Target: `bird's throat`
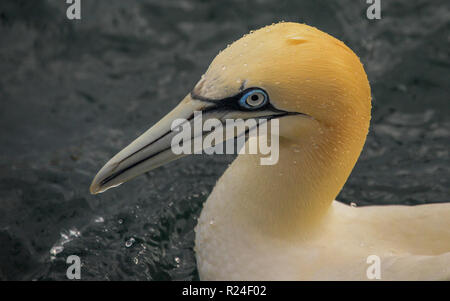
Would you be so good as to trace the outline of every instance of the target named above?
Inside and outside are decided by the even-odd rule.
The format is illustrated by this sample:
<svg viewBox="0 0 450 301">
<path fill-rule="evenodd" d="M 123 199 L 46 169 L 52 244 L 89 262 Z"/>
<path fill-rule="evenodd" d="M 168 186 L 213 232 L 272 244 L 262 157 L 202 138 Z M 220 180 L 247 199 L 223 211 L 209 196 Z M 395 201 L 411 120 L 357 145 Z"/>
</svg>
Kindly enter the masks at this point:
<svg viewBox="0 0 450 301">
<path fill-rule="evenodd" d="M 316 224 L 326 214 L 331 203 L 342 188 L 358 158 L 365 140 L 365 136 L 356 137 L 351 129 L 333 129 L 321 128 L 316 135 L 310 135 L 300 141 L 294 141 L 280 137 L 280 150 L 278 163 L 274 165 L 260 165 L 259 155 L 239 155 L 218 182 L 205 205 L 202 215 L 210 219 L 232 224 L 236 227 L 249 228 L 279 237 L 285 235 L 296 235 L 300 232 L 307 233 L 309 229 L 314 229 Z"/>
</svg>

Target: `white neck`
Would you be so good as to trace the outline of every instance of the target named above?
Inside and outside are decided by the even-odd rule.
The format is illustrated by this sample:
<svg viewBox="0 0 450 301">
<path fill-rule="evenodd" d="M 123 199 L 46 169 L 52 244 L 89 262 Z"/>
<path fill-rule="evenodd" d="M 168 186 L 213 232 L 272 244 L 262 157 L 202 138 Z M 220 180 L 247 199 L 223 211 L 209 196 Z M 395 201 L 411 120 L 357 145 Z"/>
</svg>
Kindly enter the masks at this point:
<svg viewBox="0 0 450 301">
<path fill-rule="evenodd" d="M 217 184 L 206 204 L 205 208 L 212 206 L 217 207 L 218 212 L 210 214 L 224 216 L 229 214 L 228 219 L 234 222 L 241 222 L 255 227 L 267 233 L 273 233 L 279 236 L 284 233 L 295 234 L 297 229 L 313 222 L 323 215 L 344 184 L 356 161 L 360 150 L 350 159 L 351 153 L 346 149 L 352 141 L 333 141 L 331 137 L 336 137 L 336 133 L 327 132 L 327 129 L 319 128 L 320 135 L 311 135 L 300 144 L 280 137 L 280 151 L 278 164 L 272 165 L 261 165 L 259 155 L 240 155 L 226 171 Z"/>
<path fill-rule="evenodd" d="M 273 239 L 282 244 L 304 237 L 316 229 L 315 225 L 322 220 L 332 202 L 344 184 L 358 158 L 365 139 L 365 132 L 357 138 L 348 130 L 327 129 L 318 126 L 316 130 L 303 137 L 300 143 L 280 137 L 280 150 L 278 163 L 274 165 L 260 165 L 259 155 L 239 155 L 219 180 L 205 204 L 197 225 L 196 234 L 197 261 L 204 277 L 208 278 L 206 265 L 216 266 L 216 271 L 223 268 L 223 261 L 232 260 L 239 267 L 241 258 L 245 263 L 245 256 L 268 251 L 269 246 L 274 247 L 269 241 Z M 254 250 L 248 253 L 249 248 Z M 235 268 L 228 272 L 233 272 Z"/>
</svg>

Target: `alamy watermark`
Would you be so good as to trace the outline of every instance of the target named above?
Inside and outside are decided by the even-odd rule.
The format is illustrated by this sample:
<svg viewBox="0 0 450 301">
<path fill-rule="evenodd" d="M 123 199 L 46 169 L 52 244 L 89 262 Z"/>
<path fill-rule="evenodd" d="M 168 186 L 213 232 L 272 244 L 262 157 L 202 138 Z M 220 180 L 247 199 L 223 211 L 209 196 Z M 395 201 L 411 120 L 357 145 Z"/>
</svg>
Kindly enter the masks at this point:
<svg viewBox="0 0 450 301">
<path fill-rule="evenodd" d="M 260 165 L 273 165 L 277 163 L 279 158 L 279 119 L 274 119 L 270 120 L 270 134 L 268 130 L 268 119 L 227 119 L 223 122 L 215 118 L 210 118 L 203 122 L 202 111 L 195 111 L 192 124 L 186 119 L 177 119 L 172 122 L 171 130 L 177 134 L 171 139 L 171 150 L 175 155 L 190 154 L 259 154 L 268 156 L 260 158 Z M 247 148 L 245 141 L 246 135 L 248 138 Z M 236 148 L 234 144 L 236 136 Z"/>
<path fill-rule="evenodd" d="M 66 0 L 66 3 L 69 4 L 69 5 L 66 11 L 66 15 L 69 20 L 80 20 L 81 18 L 81 0 Z M 372 20 L 377 19 L 377 20 L 381 19 L 381 0 L 366 0 L 366 3 L 370 5 L 369 6 L 366 11 L 366 15 L 367 19 Z"/>
<path fill-rule="evenodd" d="M 381 260 L 379 256 L 375 255 L 371 255 L 367 257 L 366 262 L 366 263 L 371 265 L 366 269 L 366 275 L 369 280 L 377 280 L 381 279 Z"/>
<path fill-rule="evenodd" d="M 70 4 L 67 9 L 66 11 L 66 15 L 69 20 L 80 20 L 81 18 L 81 0 L 66 0 L 66 4 Z"/>
<path fill-rule="evenodd" d="M 366 11 L 366 15 L 367 19 L 372 20 L 377 19 L 377 20 L 381 19 L 381 0 L 366 0 L 366 4 L 370 4 Z"/>
<path fill-rule="evenodd" d="M 67 257 L 66 262 L 66 263 L 71 265 L 66 269 L 66 277 L 71 280 L 77 279 L 77 280 L 81 279 L 81 260 L 79 256 L 75 255 L 71 255 Z"/>
</svg>

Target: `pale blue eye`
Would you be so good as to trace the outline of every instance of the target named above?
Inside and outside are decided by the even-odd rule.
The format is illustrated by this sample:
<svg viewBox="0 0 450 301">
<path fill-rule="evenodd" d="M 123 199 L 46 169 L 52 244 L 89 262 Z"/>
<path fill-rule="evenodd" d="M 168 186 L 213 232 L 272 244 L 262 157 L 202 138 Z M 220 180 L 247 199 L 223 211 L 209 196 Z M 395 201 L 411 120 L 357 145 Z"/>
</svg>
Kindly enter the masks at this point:
<svg viewBox="0 0 450 301">
<path fill-rule="evenodd" d="M 243 107 L 249 109 L 256 109 L 260 108 L 266 104 L 268 100 L 267 94 L 264 91 L 260 89 L 256 89 L 248 92 L 243 95 L 239 101 L 239 104 Z"/>
</svg>

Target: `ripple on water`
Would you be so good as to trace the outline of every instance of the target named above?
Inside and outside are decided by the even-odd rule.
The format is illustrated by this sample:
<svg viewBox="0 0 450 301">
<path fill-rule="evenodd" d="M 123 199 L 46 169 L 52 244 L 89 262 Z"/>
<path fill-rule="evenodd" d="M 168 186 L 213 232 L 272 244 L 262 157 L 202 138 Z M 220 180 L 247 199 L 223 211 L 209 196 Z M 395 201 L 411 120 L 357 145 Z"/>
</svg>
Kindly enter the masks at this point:
<svg viewBox="0 0 450 301">
<path fill-rule="evenodd" d="M 205 70 L 217 50 L 249 30 L 281 19 L 292 20 L 292 12 L 299 12 L 318 27 L 346 41 L 362 59 L 372 85 L 373 101 L 372 125 L 367 142 L 360 159 L 338 199 L 348 203 L 352 200 L 360 206 L 378 204 L 416 204 L 447 201 L 450 192 L 448 142 L 450 131 L 447 83 L 443 74 L 448 73 L 448 44 L 442 26 L 448 23 L 445 5 L 425 1 L 417 12 L 412 1 L 400 0 L 388 7 L 396 13 L 396 27 L 389 22 L 380 22 L 372 26 L 363 18 L 354 18 L 368 6 L 363 2 L 323 4 L 319 11 L 305 1 L 253 3 L 251 15 L 242 4 L 216 1 L 182 0 L 175 6 L 162 1 L 151 3 L 131 1 L 83 2 L 85 13 L 94 14 L 87 26 L 72 26 L 61 18 L 63 6 L 49 1 L 36 1 L 33 12 L 24 8 L 22 1 L 14 1 L 0 10 L 6 21 L 0 24 L 2 44 L 0 56 L 11 58 L 0 63 L 2 100 L 0 124 L 4 130 L 0 136 L 0 244 L 7 260 L 0 260 L 1 279 L 66 279 L 66 257 L 73 254 L 79 255 L 83 264 L 82 279 L 119 280 L 185 280 L 198 279 L 193 249 L 195 224 L 203 203 L 217 180 L 231 161 L 233 156 L 196 156 L 171 163 L 101 195 L 90 196 L 88 190 L 92 178 L 104 162 L 172 108 L 180 97 L 190 91 Z"/>
</svg>

